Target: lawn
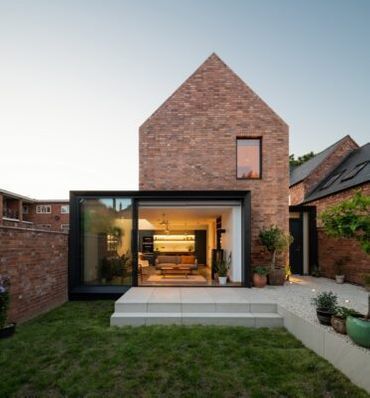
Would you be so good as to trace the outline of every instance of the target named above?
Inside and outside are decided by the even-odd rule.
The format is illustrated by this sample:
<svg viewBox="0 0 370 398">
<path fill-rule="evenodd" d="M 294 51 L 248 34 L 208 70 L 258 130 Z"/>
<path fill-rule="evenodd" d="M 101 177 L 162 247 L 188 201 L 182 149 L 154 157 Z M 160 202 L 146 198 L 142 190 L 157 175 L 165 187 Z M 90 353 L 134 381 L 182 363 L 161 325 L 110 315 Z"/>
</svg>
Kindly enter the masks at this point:
<svg viewBox="0 0 370 398">
<path fill-rule="evenodd" d="M 248 329 L 241 327 L 202 327 L 160 326 L 118 329 L 109 327 L 109 317 L 113 309 L 113 302 L 71 302 L 19 327 L 14 338 L 0 341 L 0 396 L 39 397 L 159 397 L 326 397 L 368 397 L 366 393 L 356 387 L 324 360 L 315 355 L 284 330 Z"/>
</svg>

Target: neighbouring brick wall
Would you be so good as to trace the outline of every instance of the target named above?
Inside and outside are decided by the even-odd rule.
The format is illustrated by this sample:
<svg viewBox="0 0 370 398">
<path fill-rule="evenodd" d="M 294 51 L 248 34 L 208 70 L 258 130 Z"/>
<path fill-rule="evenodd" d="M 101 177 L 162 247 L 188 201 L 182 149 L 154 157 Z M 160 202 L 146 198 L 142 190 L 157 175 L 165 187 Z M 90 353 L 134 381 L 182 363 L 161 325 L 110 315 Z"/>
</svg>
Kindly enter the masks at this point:
<svg viewBox="0 0 370 398">
<path fill-rule="evenodd" d="M 302 203 L 304 199 L 305 190 L 304 189 L 304 183 L 302 182 L 290 187 L 289 189 L 290 205 L 298 205 Z"/>
<path fill-rule="evenodd" d="M 0 226 L 0 274 L 10 275 L 11 283 L 11 305 L 9 315 L 9 321 L 24 321 L 49 310 L 67 301 L 68 246 L 68 234 L 56 232 L 27 229 L 4 226 Z"/>
<path fill-rule="evenodd" d="M 346 280 L 355 283 L 362 284 L 362 275 L 365 273 L 370 273 L 370 256 L 364 253 L 357 241 L 352 239 L 336 239 L 327 236 L 323 230 L 319 216 L 318 219 L 318 253 L 320 270 L 324 276 L 332 278 L 335 277 L 335 271 L 334 264 L 337 259 L 344 257 L 349 257 L 350 259 L 345 267 Z M 309 203 L 309 205 L 316 206 L 318 215 L 324 210 L 343 201 L 352 197 L 355 192 L 360 191 L 364 194 L 370 195 L 370 182 L 352 189 L 346 190 Z"/>
<path fill-rule="evenodd" d="M 139 158 L 140 162 L 139 179 L 140 189 L 147 190 L 250 190 L 252 205 L 252 265 L 265 264 L 268 260 L 258 243 L 258 234 L 261 228 L 276 224 L 288 233 L 288 207 L 289 185 L 288 143 L 289 137 L 288 126 L 236 75 L 214 54 L 139 128 Z M 262 137 L 262 180 L 236 180 L 236 137 Z"/>
<path fill-rule="evenodd" d="M 60 232 L 62 224 L 69 224 L 69 214 L 61 214 L 61 206 L 69 204 L 65 202 L 55 203 L 46 202 L 40 203 L 36 203 L 29 207 L 29 214 L 24 214 L 24 220 L 28 221 L 33 223 L 35 228 L 42 225 L 50 225 L 50 230 Z M 51 214 L 40 214 L 36 213 L 36 206 L 41 204 L 50 205 L 51 207 Z"/>
</svg>

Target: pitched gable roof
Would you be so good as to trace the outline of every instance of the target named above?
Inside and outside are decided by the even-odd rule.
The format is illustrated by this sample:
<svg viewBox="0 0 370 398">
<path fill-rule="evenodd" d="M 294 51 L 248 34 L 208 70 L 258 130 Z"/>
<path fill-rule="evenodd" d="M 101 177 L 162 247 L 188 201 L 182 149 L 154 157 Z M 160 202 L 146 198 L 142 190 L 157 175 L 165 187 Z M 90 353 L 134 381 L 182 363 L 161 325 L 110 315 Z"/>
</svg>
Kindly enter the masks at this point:
<svg viewBox="0 0 370 398">
<path fill-rule="evenodd" d="M 310 175 L 329 155 L 333 153 L 338 146 L 344 141 L 352 138 L 348 135 L 345 136 L 338 141 L 325 149 L 306 162 L 299 166 L 292 168 L 290 172 L 290 187 L 300 182 Z"/>
<path fill-rule="evenodd" d="M 344 190 L 349 189 L 367 182 L 370 182 L 370 143 L 368 143 L 363 146 L 355 150 L 346 157 L 336 169 L 332 171 L 328 177 L 306 198 L 304 202 L 309 202 Z M 359 165 L 364 165 L 353 178 L 345 178 Z M 333 182 L 330 183 L 331 179 Z"/>
<path fill-rule="evenodd" d="M 284 125 L 287 126 L 286 122 L 265 102 L 219 57 L 216 53 L 212 53 L 172 94 L 168 99 L 164 101 L 142 125 L 142 127 L 166 110 L 176 99 L 189 86 L 194 86 L 201 83 L 210 76 L 209 70 L 218 68 L 222 69 L 222 73 L 224 74 L 224 79 L 225 84 L 230 84 L 227 78 L 229 77 L 240 82 L 243 89 L 247 91 L 251 98 L 252 96 L 255 102 L 259 102 L 271 115 L 274 118 Z M 212 89 L 211 84 L 209 89 Z"/>
</svg>

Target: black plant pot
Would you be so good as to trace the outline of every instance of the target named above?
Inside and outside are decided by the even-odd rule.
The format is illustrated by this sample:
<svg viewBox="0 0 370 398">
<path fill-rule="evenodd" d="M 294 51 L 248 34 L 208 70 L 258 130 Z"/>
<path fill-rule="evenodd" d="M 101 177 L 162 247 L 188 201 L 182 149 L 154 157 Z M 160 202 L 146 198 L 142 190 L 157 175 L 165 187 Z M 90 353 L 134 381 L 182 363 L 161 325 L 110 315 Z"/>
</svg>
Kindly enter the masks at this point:
<svg viewBox="0 0 370 398">
<path fill-rule="evenodd" d="M 4 328 L 0 329 L 0 338 L 6 338 L 10 337 L 15 333 L 16 325 L 17 324 L 13 323 L 5 326 Z"/>
<path fill-rule="evenodd" d="M 331 325 L 331 318 L 334 313 L 335 312 L 326 309 L 320 308 L 322 309 L 317 309 L 316 311 L 319 322 L 324 325 Z"/>
</svg>

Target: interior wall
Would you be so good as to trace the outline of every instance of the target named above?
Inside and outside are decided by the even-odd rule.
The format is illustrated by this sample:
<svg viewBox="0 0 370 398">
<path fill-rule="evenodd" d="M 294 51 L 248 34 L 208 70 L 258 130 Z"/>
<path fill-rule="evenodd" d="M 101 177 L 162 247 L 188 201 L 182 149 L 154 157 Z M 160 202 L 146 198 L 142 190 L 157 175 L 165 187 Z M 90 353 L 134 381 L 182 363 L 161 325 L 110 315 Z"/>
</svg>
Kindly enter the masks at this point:
<svg viewBox="0 0 370 398">
<path fill-rule="evenodd" d="M 224 249 L 226 258 L 227 258 L 231 252 L 231 263 L 229 275 L 231 282 L 241 282 L 242 278 L 241 265 L 241 207 L 233 207 L 230 211 L 225 211 L 222 215 L 222 228 L 225 229 L 225 233 L 222 234 L 222 248 Z"/>
<path fill-rule="evenodd" d="M 212 250 L 216 248 L 216 225 L 215 221 L 213 221 L 208 224 L 207 233 L 207 265 L 210 269 L 212 265 Z"/>
</svg>

